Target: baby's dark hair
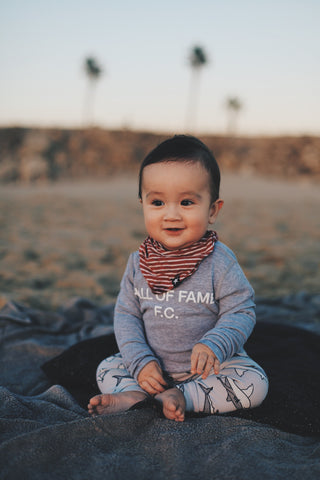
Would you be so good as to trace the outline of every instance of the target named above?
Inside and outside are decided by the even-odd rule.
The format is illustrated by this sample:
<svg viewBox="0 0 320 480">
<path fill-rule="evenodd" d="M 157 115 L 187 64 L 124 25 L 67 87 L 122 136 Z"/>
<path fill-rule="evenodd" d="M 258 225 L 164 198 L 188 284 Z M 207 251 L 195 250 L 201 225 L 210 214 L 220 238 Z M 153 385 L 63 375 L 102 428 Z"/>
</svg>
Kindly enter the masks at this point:
<svg viewBox="0 0 320 480">
<path fill-rule="evenodd" d="M 143 161 L 140 168 L 139 177 L 139 198 L 142 199 L 142 181 L 143 171 L 146 166 L 153 164 L 171 161 L 190 162 L 199 162 L 209 174 L 210 180 L 210 190 L 212 203 L 219 198 L 220 180 L 220 172 L 219 167 L 213 154 L 205 144 L 195 137 L 188 135 L 175 135 L 161 143 L 150 152 Z"/>
</svg>

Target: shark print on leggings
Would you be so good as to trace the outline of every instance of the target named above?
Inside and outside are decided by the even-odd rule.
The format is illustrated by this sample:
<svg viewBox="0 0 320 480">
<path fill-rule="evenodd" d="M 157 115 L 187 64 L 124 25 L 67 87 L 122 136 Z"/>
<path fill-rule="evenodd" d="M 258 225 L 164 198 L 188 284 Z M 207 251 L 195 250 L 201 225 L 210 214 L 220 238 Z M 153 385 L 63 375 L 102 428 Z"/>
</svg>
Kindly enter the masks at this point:
<svg viewBox="0 0 320 480">
<path fill-rule="evenodd" d="M 217 376 L 218 380 L 222 383 L 227 392 L 227 402 L 232 402 L 236 409 L 249 408 L 251 407 L 251 403 L 250 398 L 253 393 L 254 389 L 253 383 L 244 389 L 239 388 L 238 382 L 230 378 L 223 376 Z"/>
<path fill-rule="evenodd" d="M 217 413 L 213 405 L 212 401 L 210 397 L 210 393 L 213 389 L 213 387 L 207 387 L 199 382 L 198 384 L 202 390 L 205 396 L 204 403 L 202 411 L 203 413 L 212 414 Z"/>
<path fill-rule="evenodd" d="M 235 410 L 252 408 L 261 404 L 268 392 L 268 380 L 262 368 L 245 355 L 237 355 L 223 363 L 219 374 L 210 373 L 204 380 L 200 374 L 191 375 L 181 382 L 170 373 L 164 372 L 168 388 L 178 388 L 184 395 L 186 403 L 186 411 L 198 413 L 211 414 L 227 413 Z M 97 370 L 97 379 L 99 388 L 102 393 L 117 393 L 136 390 L 145 393 L 136 380 L 130 375 L 123 362 L 121 355 L 118 354 L 102 361 Z"/>
</svg>

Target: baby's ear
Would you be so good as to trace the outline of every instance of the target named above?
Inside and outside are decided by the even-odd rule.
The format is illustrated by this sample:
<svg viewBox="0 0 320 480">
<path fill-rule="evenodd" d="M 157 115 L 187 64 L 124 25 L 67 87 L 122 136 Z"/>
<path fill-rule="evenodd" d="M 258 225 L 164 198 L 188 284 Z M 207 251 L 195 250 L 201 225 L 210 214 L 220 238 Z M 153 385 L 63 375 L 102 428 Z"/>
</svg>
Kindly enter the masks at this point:
<svg viewBox="0 0 320 480">
<path fill-rule="evenodd" d="M 212 204 L 210 208 L 209 220 L 209 224 L 213 224 L 215 221 L 218 215 L 218 214 L 222 207 L 224 203 L 224 201 L 220 199 L 219 199 L 212 203 Z"/>
</svg>

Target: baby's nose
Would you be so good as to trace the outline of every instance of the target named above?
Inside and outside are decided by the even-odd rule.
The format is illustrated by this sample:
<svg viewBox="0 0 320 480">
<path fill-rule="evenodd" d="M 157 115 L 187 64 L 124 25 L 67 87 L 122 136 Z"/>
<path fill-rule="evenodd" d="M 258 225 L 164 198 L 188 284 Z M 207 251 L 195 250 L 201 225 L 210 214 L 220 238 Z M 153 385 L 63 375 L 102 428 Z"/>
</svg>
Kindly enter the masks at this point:
<svg viewBox="0 0 320 480">
<path fill-rule="evenodd" d="M 168 220 L 176 220 L 181 218 L 181 215 L 180 210 L 178 205 L 174 204 L 169 204 L 167 207 L 165 214 L 165 219 Z"/>
</svg>

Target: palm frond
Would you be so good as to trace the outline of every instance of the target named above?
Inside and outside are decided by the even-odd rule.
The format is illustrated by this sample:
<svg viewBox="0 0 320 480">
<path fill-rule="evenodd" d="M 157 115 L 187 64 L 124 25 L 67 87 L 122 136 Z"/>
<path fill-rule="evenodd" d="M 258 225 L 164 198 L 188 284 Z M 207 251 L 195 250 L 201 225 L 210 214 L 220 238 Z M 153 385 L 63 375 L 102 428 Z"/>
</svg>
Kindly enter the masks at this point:
<svg viewBox="0 0 320 480">
<path fill-rule="evenodd" d="M 190 63 L 192 67 L 197 68 L 198 68 L 208 63 L 208 60 L 207 55 L 203 48 L 199 46 L 194 46 L 191 51 L 190 58 Z"/>
<path fill-rule="evenodd" d="M 98 64 L 98 63 L 95 58 L 91 57 L 89 57 L 85 59 L 85 70 L 89 77 L 93 78 L 97 78 L 101 75 L 102 71 L 102 69 Z"/>
</svg>

